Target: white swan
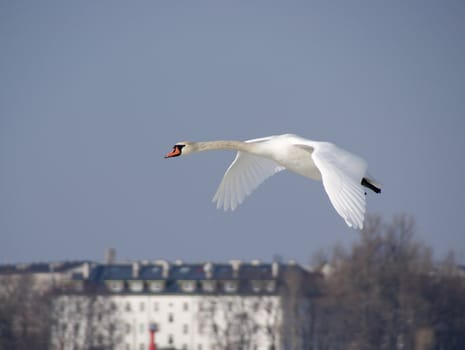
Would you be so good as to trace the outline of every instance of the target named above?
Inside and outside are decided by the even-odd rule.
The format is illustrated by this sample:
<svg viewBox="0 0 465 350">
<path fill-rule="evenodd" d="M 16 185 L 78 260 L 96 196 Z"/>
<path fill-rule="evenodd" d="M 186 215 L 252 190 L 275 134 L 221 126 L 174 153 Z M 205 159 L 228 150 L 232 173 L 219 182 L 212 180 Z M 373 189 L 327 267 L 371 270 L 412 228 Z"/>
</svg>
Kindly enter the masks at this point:
<svg viewBox="0 0 465 350">
<path fill-rule="evenodd" d="M 333 206 L 349 227 L 362 229 L 366 208 L 366 203 L 364 186 L 377 193 L 381 192 L 380 186 L 366 176 L 367 165 L 365 161 L 359 157 L 328 142 L 313 141 L 291 134 L 285 134 L 244 141 L 179 142 L 175 144 L 172 150 L 164 158 L 170 158 L 208 150 L 238 150 L 236 157 L 227 170 L 213 199 L 218 208 L 222 207 L 226 210 L 234 210 L 244 199 L 248 195 L 270 176 L 285 169 L 306 177 L 316 180 L 322 180 L 325 189 Z"/>
</svg>

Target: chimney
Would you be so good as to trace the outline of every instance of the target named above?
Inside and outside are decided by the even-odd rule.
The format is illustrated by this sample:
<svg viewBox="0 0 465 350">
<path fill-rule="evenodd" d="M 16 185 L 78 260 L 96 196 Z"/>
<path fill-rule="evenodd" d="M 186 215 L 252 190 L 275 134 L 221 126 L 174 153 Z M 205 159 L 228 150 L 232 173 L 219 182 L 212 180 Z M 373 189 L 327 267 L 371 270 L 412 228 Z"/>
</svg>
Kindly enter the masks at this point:
<svg viewBox="0 0 465 350">
<path fill-rule="evenodd" d="M 169 262 L 165 260 L 156 260 L 154 263 L 157 265 L 162 266 L 163 270 L 162 272 L 162 276 L 163 278 L 167 278 L 169 273 Z"/>
<path fill-rule="evenodd" d="M 116 252 L 114 248 L 107 248 L 105 252 L 105 263 L 106 265 L 110 265 L 115 263 L 116 256 Z"/>
<path fill-rule="evenodd" d="M 88 280 L 90 276 L 90 264 L 89 262 L 85 262 L 82 267 L 82 271 L 83 279 Z"/>
<path fill-rule="evenodd" d="M 139 277 L 140 267 L 140 263 L 137 261 L 136 261 L 132 263 L 132 278 L 137 278 Z"/>
<path fill-rule="evenodd" d="M 278 278 L 279 270 L 279 263 L 277 261 L 273 261 L 275 262 L 272 262 L 272 278 Z"/>
<path fill-rule="evenodd" d="M 211 279 L 213 274 L 213 264 L 210 262 L 206 262 L 203 267 L 204 271 L 205 274 L 207 279 Z"/>
<path fill-rule="evenodd" d="M 241 260 L 230 260 L 230 263 L 232 267 L 233 271 L 233 277 L 236 278 L 239 276 L 239 269 L 241 264 Z"/>
</svg>

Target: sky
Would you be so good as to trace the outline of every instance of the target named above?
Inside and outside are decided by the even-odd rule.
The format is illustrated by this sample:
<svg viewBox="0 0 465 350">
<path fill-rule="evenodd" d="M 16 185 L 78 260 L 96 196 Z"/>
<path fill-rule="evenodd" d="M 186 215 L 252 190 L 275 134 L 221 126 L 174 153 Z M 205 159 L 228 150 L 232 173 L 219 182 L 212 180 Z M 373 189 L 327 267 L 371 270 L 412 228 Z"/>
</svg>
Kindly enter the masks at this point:
<svg viewBox="0 0 465 350">
<path fill-rule="evenodd" d="M 331 205 L 322 184 L 284 171 L 267 180 L 234 213 L 217 210 L 211 200 L 223 175 L 235 155 L 227 151 L 208 152 L 175 159 L 162 158 L 176 142 L 224 139 L 244 140 L 291 132 L 313 140 L 330 141 L 365 158 L 370 172 L 383 186 L 382 195 L 368 194 L 368 215 L 380 215 L 388 222 L 396 215 L 407 214 L 416 221 L 415 238 L 432 248 L 438 258 L 453 249 L 461 261 L 465 261 L 464 197 L 465 149 L 465 3 L 461 1 L 107 1 L 0 1 L 0 264 L 88 259 L 102 262 L 106 248 L 116 248 L 117 259 L 179 259 L 190 262 L 257 259 L 308 262 L 320 251 L 329 251 L 337 244 L 348 246 L 359 238 L 358 231 L 348 228 Z"/>
</svg>

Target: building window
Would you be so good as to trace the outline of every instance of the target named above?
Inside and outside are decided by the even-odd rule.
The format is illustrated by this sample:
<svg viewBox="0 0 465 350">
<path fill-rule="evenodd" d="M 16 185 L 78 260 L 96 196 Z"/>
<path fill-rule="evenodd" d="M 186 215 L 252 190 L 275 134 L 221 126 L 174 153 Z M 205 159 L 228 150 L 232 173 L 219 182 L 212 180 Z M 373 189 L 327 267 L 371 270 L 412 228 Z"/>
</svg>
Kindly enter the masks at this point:
<svg viewBox="0 0 465 350">
<path fill-rule="evenodd" d="M 202 335 L 203 333 L 204 335 L 205 328 L 205 324 L 202 322 L 201 321 L 198 325 L 198 333 Z"/>
<path fill-rule="evenodd" d="M 173 313 L 169 313 L 168 318 L 168 322 L 172 323 L 174 320 L 174 318 Z"/>
<path fill-rule="evenodd" d="M 80 329 L 79 324 L 80 323 L 76 323 L 75 325 L 74 323 L 74 331 L 75 337 L 79 332 L 79 327 Z"/>
<path fill-rule="evenodd" d="M 195 281 L 182 281 L 181 283 L 181 287 L 184 292 L 191 292 L 195 291 L 196 284 Z"/>
<path fill-rule="evenodd" d="M 126 332 L 128 335 L 131 331 L 131 326 L 128 322 L 126 325 Z"/>
<path fill-rule="evenodd" d="M 187 302 L 184 302 L 183 305 L 183 309 L 184 311 L 188 311 L 189 305 Z"/>
<path fill-rule="evenodd" d="M 140 323 L 139 327 L 140 333 L 144 333 L 145 332 L 145 328 L 143 323 Z"/>
<path fill-rule="evenodd" d="M 110 338 L 113 338 L 114 332 L 115 334 L 116 327 L 114 323 L 110 323 L 109 328 L 109 333 L 108 331 Z"/>
<path fill-rule="evenodd" d="M 253 292 L 257 293 L 261 291 L 262 283 L 261 281 L 251 281 L 251 285 Z"/>
<path fill-rule="evenodd" d="M 158 302 L 154 302 L 154 309 L 153 307 L 154 311 L 159 311 L 159 303 Z"/>
<path fill-rule="evenodd" d="M 172 345 L 174 342 L 173 336 L 171 333 L 168 337 L 168 344 Z"/>
<path fill-rule="evenodd" d="M 188 324 L 184 324 L 183 327 L 183 332 L 184 334 L 188 334 Z"/>
<path fill-rule="evenodd" d="M 253 304 L 253 308 L 254 312 L 257 312 L 259 310 L 259 306 L 260 306 L 259 302 L 254 302 Z"/>
<path fill-rule="evenodd" d="M 202 344 L 198 344 L 197 349 L 198 350 L 203 350 L 203 348 Z"/>
<path fill-rule="evenodd" d="M 224 284 L 224 288 L 225 292 L 227 292 L 232 293 L 237 291 L 237 282 L 235 281 L 225 281 Z"/>
<path fill-rule="evenodd" d="M 145 303 L 144 302 L 140 302 L 140 311 L 144 311 L 145 307 Z"/>
<path fill-rule="evenodd" d="M 131 306 L 130 302 L 127 302 L 125 306 L 125 311 L 129 312 L 133 311 L 131 310 Z"/>
<path fill-rule="evenodd" d="M 213 292 L 215 289 L 215 281 L 207 280 L 208 281 L 203 281 L 202 284 L 203 290 L 206 292 Z"/>
<path fill-rule="evenodd" d="M 130 284 L 130 288 L 132 292 L 142 292 L 144 288 L 144 284 L 143 281 L 131 281 Z"/>
<path fill-rule="evenodd" d="M 140 343 L 140 348 L 139 346 L 140 350 L 146 350 L 145 344 L 144 343 Z"/>
<path fill-rule="evenodd" d="M 276 282 L 272 280 L 273 281 L 268 281 L 266 284 L 266 288 L 267 292 L 274 292 L 276 288 Z"/>
<path fill-rule="evenodd" d="M 124 286 L 124 285 L 123 281 L 107 281 L 107 286 L 111 292 L 120 292 L 123 290 Z"/>
<path fill-rule="evenodd" d="M 149 282 L 149 288 L 151 292 L 159 292 L 163 291 L 165 283 L 164 281 L 153 281 Z"/>
</svg>

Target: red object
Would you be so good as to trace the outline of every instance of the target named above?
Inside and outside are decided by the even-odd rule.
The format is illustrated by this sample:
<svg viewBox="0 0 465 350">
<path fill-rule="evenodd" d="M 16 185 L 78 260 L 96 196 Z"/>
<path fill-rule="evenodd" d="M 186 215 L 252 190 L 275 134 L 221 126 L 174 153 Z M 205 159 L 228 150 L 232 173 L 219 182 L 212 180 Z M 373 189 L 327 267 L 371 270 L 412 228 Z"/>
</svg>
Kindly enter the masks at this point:
<svg viewBox="0 0 465 350">
<path fill-rule="evenodd" d="M 149 332 L 150 330 L 150 337 L 149 350 L 156 350 L 155 339 L 155 331 L 156 331 L 155 327 L 150 327 Z"/>
</svg>

